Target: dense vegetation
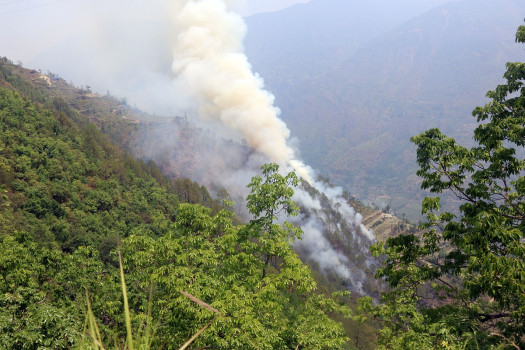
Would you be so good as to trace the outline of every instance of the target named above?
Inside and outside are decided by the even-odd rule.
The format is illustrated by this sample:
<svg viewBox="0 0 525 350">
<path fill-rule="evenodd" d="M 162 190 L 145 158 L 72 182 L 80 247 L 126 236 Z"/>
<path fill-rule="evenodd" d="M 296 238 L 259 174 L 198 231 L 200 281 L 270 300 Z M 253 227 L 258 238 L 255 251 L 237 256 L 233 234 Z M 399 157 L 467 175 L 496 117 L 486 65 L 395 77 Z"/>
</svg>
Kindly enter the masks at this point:
<svg viewBox="0 0 525 350">
<path fill-rule="evenodd" d="M 33 83 L 12 72 L 15 67 L 4 59 L 0 61 L 0 349 L 36 349 L 101 348 L 86 334 L 94 332 L 87 316 L 91 313 L 100 330 L 99 340 L 109 346 L 131 348 L 130 339 L 152 331 L 151 348 L 177 349 L 190 340 L 192 348 L 319 349 L 351 348 L 347 333 L 336 319 L 350 318 L 363 323 L 368 315 L 382 323 L 378 346 L 383 349 L 519 349 L 525 347 L 523 328 L 525 321 L 525 201 L 525 126 L 525 64 L 509 62 L 505 75 L 506 83 L 487 93 L 492 102 L 473 111 L 479 125 L 474 132 L 475 147 L 467 148 L 433 128 L 413 138 L 424 188 L 439 195 L 451 191 L 462 203 L 455 213 L 440 213 L 440 198 L 426 198 L 422 208 L 427 217 L 422 231 L 391 237 L 372 248 L 385 259 L 376 276 L 390 285 L 378 304 L 368 297 L 360 299 L 362 315 L 351 316 L 348 293 L 341 292 L 330 295 L 326 284 L 320 292 L 309 268 L 302 263 L 290 243 L 301 236 L 301 230 L 282 219 L 298 214 L 299 208 L 290 200 L 299 181 L 294 174 L 280 175 L 276 164 L 263 165 L 262 175 L 252 178 L 246 209 L 254 216 L 250 222 L 241 225 L 229 209 L 233 203 L 213 201 L 206 188 L 188 179 L 167 179 L 153 162 L 138 161 L 120 147 L 128 142 L 122 120 L 98 119 L 96 126 L 79 114 L 75 108 L 91 108 L 83 91 L 74 107 L 44 84 Z M 353 332 L 358 349 L 370 345 L 370 323 Z M 345 245 L 336 229 L 327 236 L 350 255 L 352 242 Z M 326 222 L 337 221 L 337 214 L 323 204 Z M 517 31 L 516 40 L 525 43 L 525 25 Z M 127 333 L 125 309 L 132 312 L 129 318 L 132 335 Z M 127 298 L 122 293 L 123 275 L 126 280 Z M 355 259 L 366 260 L 364 252 Z"/>
<path fill-rule="evenodd" d="M 349 299 L 345 292 L 332 297 L 316 292 L 317 286 L 308 267 L 301 262 L 291 246 L 292 237 L 300 237 L 301 231 L 289 223 L 276 224 L 280 211 L 293 216 L 299 209 L 289 200 L 298 181 L 294 174 L 282 176 L 275 165 L 264 166 L 263 177 L 255 177 L 250 184 L 252 193 L 246 202 L 255 219 L 244 225 L 234 225 L 234 215 L 214 201 L 204 187 L 185 179 L 167 180 L 154 164 L 137 160 L 115 145 L 96 127 L 84 119 L 62 99 L 46 93 L 46 88 L 27 82 L 10 72 L 10 64 L 5 60 L 1 61 L 0 117 L 0 349 L 60 349 L 95 346 L 83 336 L 88 298 L 105 344 L 124 344 L 127 337 L 123 310 L 124 300 L 130 303 L 132 329 L 139 333 L 146 325 L 156 324 L 152 348 L 177 349 L 206 325 L 206 330 L 192 343 L 194 347 L 277 349 L 292 348 L 326 349 L 344 347 L 348 338 L 341 324 L 331 319 L 336 313 L 349 318 L 350 311 L 343 301 Z M 116 249 L 120 242 L 129 298 L 123 299 Z"/>
<path fill-rule="evenodd" d="M 383 294 L 381 306 L 369 307 L 374 315 L 384 322 L 385 327 L 379 335 L 382 349 L 490 349 L 520 349 L 525 347 L 525 200 L 525 63 L 507 63 L 506 82 L 487 94 L 491 101 L 483 107 L 477 107 L 473 113 L 479 125 L 474 132 L 475 147 L 468 148 L 458 145 L 454 139 L 445 136 L 437 129 L 431 129 L 411 139 L 417 146 L 417 159 L 420 166 L 418 173 L 423 179 L 423 187 L 437 194 L 447 191 L 454 193 L 462 202 L 458 215 L 447 212 L 439 213 L 441 199 L 428 197 L 423 201 L 423 211 L 428 216 L 423 228 L 427 231 L 422 235 L 400 235 L 376 246 L 376 252 L 386 254 L 387 260 L 377 274 L 388 282 L 393 290 Z M 525 26 L 520 26 L 515 41 L 525 43 Z"/>
</svg>

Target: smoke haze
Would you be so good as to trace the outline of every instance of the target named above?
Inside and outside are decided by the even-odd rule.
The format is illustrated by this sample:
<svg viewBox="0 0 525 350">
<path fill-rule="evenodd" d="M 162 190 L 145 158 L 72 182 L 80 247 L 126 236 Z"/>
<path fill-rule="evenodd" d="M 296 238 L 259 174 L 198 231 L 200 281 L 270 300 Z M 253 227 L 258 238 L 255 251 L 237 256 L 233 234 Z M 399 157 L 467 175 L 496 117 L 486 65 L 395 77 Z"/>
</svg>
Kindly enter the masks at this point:
<svg viewBox="0 0 525 350">
<path fill-rule="evenodd" d="M 25 16 L 32 19 L 36 25 L 17 37 L 18 43 L 36 43 L 17 48 L 8 41 L 13 50 L 4 54 L 24 61 L 24 65 L 50 70 L 79 85 L 90 86 L 92 90 L 103 94 L 107 91 L 157 115 L 189 115 L 192 126 L 182 130 L 167 121 L 154 126 L 142 125 L 149 129 L 136 154 L 169 165 L 163 169 L 175 176 L 185 176 L 209 186 L 212 190 L 226 189 L 241 206 L 248 192 L 245 186 L 265 162 L 271 161 L 280 164 L 283 173 L 294 170 L 317 191 L 325 193 L 326 199 L 323 203 L 304 189 L 296 189 L 295 199 L 306 213 L 295 222 L 304 230 L 303 240 L 295 243 L 324 271 L 331 271 L 348 283 L 350 288 L 361 291 L 364 275 L 362 268 L 351 262 L 332 242 L 350 234 L 351 244 L 357 245 L 360 252 L 366 251 L 373 236 L 360 223 L 359 217 L 341 196 L 342 190 L 327 187 L 315 181 L 315 172 L 301 161 L 287 127 L 279 117 L 280 110 L 274 105 L 274 96 L 264 88 L 264 80 L 253 71 L 244 52 L 243 41 L 247 29 L 242 17 L 232 11 L 233 1 L 215 0 L 151 2 L 114 0 L 88 2 L 80 0 L 74 4 L 67 1 L 41 8 L 37 15 L 28 10 Z M 330 206 L 338 207 L 332 215 L 345 216 L 345 228 L 325 226 L 332 219 L 323 211 Z M 58 24 L 45 33 L 37 29 L 51 22 Z M 10 17 L 1 27 L 16 19 Z M 213 131 L 201 131 L 196 125 Z"/>
<path fill-rule="evenodd" d="M 171 17 L 174 24 L 176 41 L 173 47 L 173 62 L 172 67 L 176 85 L 188 94 L 188 99 L 194 102 L 198 115 L 205 120 L 217 120 L 228 128 L 239 132 L 249 146 L 286 169 L 292 168 L 316 190 L 322 192 L 328 197 L 329 205 L 336 208 L 340 215 L 344 217 L 355 241 L 368 248 L 361 236 L 369 243 L 374 239 L 372 234 L 362 226 L 359 217 L 341 196 L 341 190 L 327 187 L 313 180 L 313 171 L 296 158 L 294 149 L 289 146 L 288 140 L 290 133 L 284 122 L 278 118 L 280 111 L 274 104 L 274 96 L 264 89 L 263 79 L 253 72 L 247 58 L 243 51 L 243 41 L 246 31 L 246 27 L 242 18 L 230 10 L 228 3 L 223 0 L 176 0 L 171 3 Z M 303 189 L 298 189 L 295 199 L 312 216 L 308 219 L 303 218 L 298 221 L 304 232 L 304 241 L 297 243 L 306 250 L 310 258 L 317 262 L 322 270 L 332 269 L 341 279 L 350 281 L 354 289 L 362 291 L 362 279 L 365 274 L 357 266 L 358 276 L 350 272 L 348 258 L 334 249 L 324 234 L 320 219 L 327 219 L 322 213 L 320 204 Z"/>
</svg>

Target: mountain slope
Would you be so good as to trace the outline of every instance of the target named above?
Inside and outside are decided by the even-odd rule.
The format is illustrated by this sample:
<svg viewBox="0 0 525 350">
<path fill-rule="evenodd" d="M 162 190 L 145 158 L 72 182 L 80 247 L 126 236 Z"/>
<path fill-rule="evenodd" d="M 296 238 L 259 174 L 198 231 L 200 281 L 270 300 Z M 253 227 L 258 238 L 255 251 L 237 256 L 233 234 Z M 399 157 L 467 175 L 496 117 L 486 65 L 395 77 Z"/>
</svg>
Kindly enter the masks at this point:
<svg viewBox="0 0 525 350">
<path fill-rule="evenodd" d="M 194 187 L 191 181 L 178 183 L 164 177 L 153 163 L 136 160 L 100 131 L 122 122 L 124 134 L 138 121 L 122 114 L 134 111 L 108 96 L 103 97 L 69 86 L 57 76 L 47 76 L 15 66 L 5 58 L 0 63 L 0 345 L 1 349 L 39 348 L 70 349 L 91 341 L 84 333 L 87 299 L 100 326 L 103 342 L 114 344 L 124 343 L 126 336 L 116 248 L 119 243 L 126 277 L 133 327 L 138 330 L 153 318 L 157 322 L 152 348 L 177 349 L 208 322 L 213 326 L 195 341 L 194 346 L 205 347 L 220 344 L 225 348 L 246 348 L 255 343 L 272 348 L 284 348 L 289 344 L 313 344 L 318 348 L 339 348 L 350 341 L 342 326 L 328 316 L 337 310 L 349 316 L 349 309 L 338 301 L 350 302 L 346 294 L 336 301 L 317 288 L 311 272 L 299 259 L 288 241 L 288 227 L 282 228 L 285 237 L 258 237 L 268 234 L 262 230 L 281 230 L 281 225 L 267 215 L 246 225 L 234 225 L 233 213 L 223 210 L 215 214 L 205 206 L 178 203 L 192 198 L 195 191 L 200 203 L 210 199 L 205 187 Z M 316 333 L 316 339 L 303 341 L 301 332 Z M 278 246 L 278 252 L 268 251 L 269 242 Z M 84 117 L 84 113 L 92 117 L 97 126 Z M 138 331 L 133 333 L 135 341 L 142 332 Z M 216 312 L 226 316 L 215 320 Z M 66 99 L 79 104 L 73 108 Z M 111 133 L 117 139 L 120 133 Z"/>
<path fill-rule="evenodd" d="M 401 4 L 383 0 L 376 0 L 365 2 L 338 0 L 313 0 L 305 4 L 299 4 L 276 13 L 257 15 L 247 18 L 248 33 L 246 41 L 246 49 L 251 62 L 262 77 L 268 77 L 272 81 L 278 77 L 277 71 L 286 74 L 286 70 L 307 69 L 313 69 L 313 73 L 321 73 L 323 69 L 339 63 L 365 43 L 401 24 L 405 21 L 439 4 L 446 2 L 446 0 L 430 0 L 424 1 L 404 0 Z M 294 78 L 303 79 L 309 75 L 298 75 Z"/>
<path fill-rule="evenodd" d="M 370 199 L 384 205 L 389 204 L 399 213 L 404 212 L 417 219 L 421 196 L 415 172 L 415 155 L 408 138 L 430 127 L 439 127 L 462 141 L 467 140 L 475 122 L 469 114 L 476 105 L 483 104 L 485 92 L 496 84 L 503 71 L 503 63 L 520 57 L 522 52 L 513 42 L 515 28 L 522 22 L 523 12 L 521 2 L 516 0 L 494 1 L 479 1 L 465 0 L 445 4 L 408 21 L 389 31 L 387 26 L 383 26 L 384 33 L 366 37 L 357 47 L 350 48 L 338 37 L 310 47 L 307 55 L 288 55 L 287 45 L 299 35 L 275 14 L 255 16 L 262 23 L 285 23 L 272 38 L 265 37 L 261 29 L 264 24 L 254 25 L 249 32 L 247 48 L 255 70 L 261 72 L 282 111 L 282 117 L 300 141 L 302 154 L 307 162 L 320 169 L 337 183 L 342 185 L 363 199 Z M 302 7 L 313 6 L 305 20 L 307 24 L 318 20 L 313 2 Z M 334 6 L 343 14 L 346 8 L 334 1 Z M 340 20 L 337 25 L 353 28 L 348 23 Z M 326 25 L 327 33 L 340 33 L 332 30 L 333 26 Z M 301 39 L 297 37 L 297 45 L 303 45 Z M 364 30 L 375 26 L 372 21 Z M 301 17 L 304 13 L 297 11 L 296 16 Z M 322 31 L 326 27 L 320 26 L 316 30 Z"/>
</svg>

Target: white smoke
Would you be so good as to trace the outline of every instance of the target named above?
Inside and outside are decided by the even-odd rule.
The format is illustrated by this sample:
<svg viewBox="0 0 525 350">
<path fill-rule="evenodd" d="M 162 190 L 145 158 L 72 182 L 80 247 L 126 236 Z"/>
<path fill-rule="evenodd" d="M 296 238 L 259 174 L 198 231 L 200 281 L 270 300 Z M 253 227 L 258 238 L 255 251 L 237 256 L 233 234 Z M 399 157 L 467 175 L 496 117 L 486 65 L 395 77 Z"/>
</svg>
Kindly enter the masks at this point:
<svg viewBox="0 0 525 350">
<path fill-rule="evenodd" d="M 350 279 L 351 276 L 347 266 L 349 262 L 345 256 L 337 253 L 323 235 L 323 227 L 313 219 L 309 219 L 302 227 L 305 234 L 299 244 L 303 246 L 308 251 L 311 258 L 318 262 L 319 265 L 322 270 L 333 269 L 342 279 Z"/>
<path fill-rule="evenodd" d="M 355 291 L 363 292 L 363 283 L 367 277 L 362 268 L 351 261 L 341 252 L 332 245 L 326 236 L 326 232 L 332 232 L 344 240 L 351 239 L 351 242 L 343 242 L 352 245 L 355 254 L 367 256 L 369 244 L 375 240 L 374 234 L 361 223 L 363 217 L 351 207 L 343 197 L 342 188 L 329 186 L 324 183 L 316 181 L 310 184 L 315 189 L 326 196 L 328 202 L 328 208 L 333 208 L 340 217 L 336 225 L 330 224 L 332 220 L 324 210 L 318 198 L 314 198 L 303 188 L 296 189 L 293 199 L 300 205 L 305 207 L 310 216 L 307 218 L 301 217 L 293 221 L 300 225 L 303 232 L 302 240 L 296 241 L 294 245 L 305 252 L 308 257 L 317 262 L 322 271 L 333 270 L 343 281 L 350 281 Z M 365 258 L 366 268 L 370 267 L 371 261 Z M 344 236 L 344 232 L 352 237 Z"/>
<path fill-rule="evenodd" d="M 313 187 L 326 195 L 332 202 L 332 204 L 347 221 L 352 223 L 355 226 L 359 227 L 360 231 L 371 241 L 375 241 L 375 237 L 372 232 L 373 231 L 367 229 L 362 223 L 363 218 L 361 214 L 356 212 L 355 209 L 348 205 L 347 201 L 343 197 L 343 191 L 341 187 L 335 186 L 327 186 L 326 184 L 319 182 L 314 182 Z"/>
<path fill-rule="evenodd" d="M 205 119 L 217 118 L 227 126 L 240 132 L 250 146 L 265 154 L 273 160 L 282 163 L 290 160 L 292 153 L 285 143 L 290 131 L 278 117 L 279 110 L 273 106 L 274 98 L 271 94 L 263 89 L 264 84 L 261 78 L 251 72 L 251 68 L 243 51 L 242 41 L 246 28 L 240 16 L 228 11 L 227 6 L 222 0 L 202 0 L 200 1 L 174 1 L 176 5 L 173 18 L 178 35 L 173 51 L 174 59 L 172 67 L 178 81 L 199 105 L 198 114 Z"/>
<path fill-rule="evenodd" d="M 271 161 L 280 164 L 284 171 L 293 169 L 312 186 L 320 192 L 324 192 L 341 216 L 346 219 L 349 227 L 353 227 L 354 241 L 362 240 L 356 232 L 361 232 L 370 242 L 374 239 L 372 233 L 361 225 L 361 216 L 343 200 L 341 189 L 326 186 L 313 180 L 314 176 L 313 170 L 296 157 L 296 153 L 288 141 L 290 133 L 284 122 L 279 119 L 280 110 L 274 106 L 274 96 L 265 90 L 262 78 L 253 72 L 243 49 L 243 40 L 247 29 L 242 18 L 230 10 L 229 4 L 224 0 L 172 0 L 169 7 L 175 30 L 172 70 L 176 78 L 175 85 L 195 104 L 197 112 L 202 119 L 218 121 L 227 127 L 238 132 L 248 145 L 267 157 Z M 348 258 L 334 249 L 324 235 L 323 230 L 314 218 L 302 221 L 303 239 L 299 244 L 306 248 L 310 257 L 317 262 L 322 270 L 332 269 L 344 280 L 350 280 L 355 287 L 360 290 L 362 271 L 357 269 L 350 270 Z M 313 212 L 320 213 L 321 203 L 304 190 L 298 189 L 294 199 L 302 206 Z"/>
</svg>

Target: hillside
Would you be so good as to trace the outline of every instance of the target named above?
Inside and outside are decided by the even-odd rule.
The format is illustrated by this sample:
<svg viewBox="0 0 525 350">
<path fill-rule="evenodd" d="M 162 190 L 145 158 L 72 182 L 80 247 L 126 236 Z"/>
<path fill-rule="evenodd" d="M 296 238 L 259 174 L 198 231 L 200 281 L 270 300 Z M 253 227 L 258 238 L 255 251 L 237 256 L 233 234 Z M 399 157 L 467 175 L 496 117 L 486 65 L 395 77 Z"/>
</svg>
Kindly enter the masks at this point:
<svg viewBox="0 0 525 350">
<path fill-rule="evenodd" d="M 244 163 L 254 153 L 243 144 L 219 137 L 208 130 L 199 128 L 185 117 L 164 117 L 152 116 L 128 105 L 125 99 L 118 99 L 108 94 L 100 95 L 92 92 L 88 88 L 76 88 L 55 74 L 43 75 L 39 72 L 10 65 L 12 79 L 18 79 L 20 85 L 28 85 L 29 94 L 37 91 L 41 95 L 40 99 L 52 99 L 56 108 L 70 110 L 70 106 L 81 116 L 95 125 L 114 142 L 135 156 L 146 161 L 153 160 L 163 174 L 173 181 L 180 197 L 187 199 L 191 197 L 191 202 L 211 205 L 217 210 L 218 204 L 211 200 L 208 190 L 215 198 L 234 199 L 237 203 L 235 208 L 239 214 L 243 214 L 244 197 L 248 194 L 243 186 L 238 186 L 238 180 L 249 182 L 249 178 L 245 175 L 239 178 L 239 173 L 250 173 Z M 362 214 L 366 226 L 373 229 L 374 233 L 380 238 L 391 233 L 390 228 L 403 226 L 403 220 L 396 217 L 376 215 L 380 212 L 364 205 L 353 198 L 351 193 L 346 197 L 357 211 Z M 184 189 L 183 183 L 190 184 L 195 194 L 201 186 L 192 181 L 206 185 L 202 199 L 200 195 L 193 195 Z M 228 181 L 227 176 L 233 176 L 234 184 Z M 224 179 L 216 174 L 223 174 Z M 322 179 L 328 183 L 330 179 Z"/>
<path fill-rule="evenodd" d="M 221 199 L 233 199 L 238 202 L 235 207 L 239 214 L 243 213 L 244 198 L 246 191 L 236 186 L 225 188 L 216 174 L 227 174 L 243 167 L 243 160 L 247 159 L 252 152 L 245 145 L 218 137 L 208 130 L 199 128 L 185 117 L 163 117 L 153 116 L 128 105 L 125 99 L 118 99 L 110 95 L 100 95 L 83 88 L 78 88 L 69 84 L 57 74 L 43 75 L 39 72 L 10 65 L 11 79 L 18 81 L 18 85 L 27 86 L 28 94 L 39 94 L 39 99 L 51 98 L 57 109 L 63 108 L 71 114 L 71 107 L 81 116 L 95 125 L 115 143 L 135 156 L 147 162 L 152 159 L 163 175 L 158 174 L 158 170 L 154 170 L 157 180 L 164 176 L 174 183 L 178 196 L 193 203 L 207 204 L 217 210 L 218 204 L 212 200 L 208 190 L 215 197 Z M 348 193 L 346 197 L 351 205 L 362 215 L 365 226 L 373 230 L 378 239 L 409 228 L 404 225 L 405 220 L 365 205 L 354 198 L 353 193 Z M 201 186 L 192 181 L 207 185 L 202 196 L 191 194 L 200 191 Z M 192 188 L 191 192 L 185 188 L 184 184 Z M 330 184 L 331 179 L 321 179 Z M 230 155 L 224 158 L 223 154 Z"/>
<path fill-rule="evenodd" d="M 462 0 L 445 4 L 411 18 L 409 12 L 397 22 L 381 21 L 392 9 L 386 4 L 380 7 L 368 2 L 359 5 L 334 1 L 330 10 L 320 8 L 320 0 L 290 8 L 280 13 L 258 15 L 248 19 L 247 51 L 255 69 L 263 76 L 282 111 L 282 117 L 299 140 L 303 157 L 310 164 L 363 200 L 368 200 L 383 206 L 389 205 L 399 214 L 404 213 L 414 221 L 419 217 L 419 207 L 424 194 L 420 191 L 416 171 L 414 147 L 408 141 L 411 136 L 431 127 L 438 127 L 462 141 L 467 140 L 475 125 L 470 115 L 474 107 L 485 103 L 484 94 L 499 82 L 505 62 L 519 59 L 523 53 L 513 42 L 515 27 L 521 23 L 524 15 L 520 0 L 482 1 Z M 338 14 L 331 16 L 321 16 L 322 10 Z M 352 14 L 359 14 L 362 18 L 352 22 Z M 372 8 L 385 9 L 371 16 Z M 298 24 L 299 20 L 307 27 L 312 27 L 312 32 Z"/>
<path fill-rule="evenodd" d="M 194 349 L 372 349 L 377 344 L 400 349 L 415 347 L 427 349 L 523 345 L 525 340 L 521 331 L 523 296 L 523 198 L 521 173 L 525 165 L 510 145 L 523 146 L 523 63 L 509 64 L 506 76 L 511 87 L 503 86 L 489 94 L 495 102 L 477 110 L 481 120 L 489 120 L 474 131 L 479 148 L 467 149 L 433 129 L 414 139 L 425 187 L 437 193 L 445 189 L 465 197 L 458 215 L 440 212 L 439 198 L 427 198 L 423 205 L 429 219 L 424 233 L 393 215 L 388 204 L 380 211 L 365 206 L 361 201 L 312 171 L 303 179 L 276 164 L 234 133 L 218 134 L 212 122 L 208 129 L 199 128 L 185 116 L 155 117 L 127 105 L 126 99 L 93 93 L 90 86 L 74 87 L 55 74 L 25 69 L 3 57 L 0 68 L 0 348 L 80 349 L 119 348 L 184 348 L 191 343 Z M 426 107 L 452 112 L 470 98 L 468 93 L 458 95 L 457 105 L 441 105 L 440 98 L 426 99 L 442 90 L 423 85 L 409 75 L 418 60 L 427 61 L 443 47 L 435 29 L 429 36 L 431 52 L 419 41 L 409 55 L 387 59 L 398 83 L 378 94 L 390 109 L 384 116 L 392 130 L 418 128 L 418 123 L 403 128 L 395 118 L 414 97 Z M 373 169 L 372 175 L 384 178 L 377 168 L 377 160 L 395 183 L 408 167 L 394 157 L 399 145 L 391 130 L 375 130 L 377 137 L 368 139 L 356 133 L 356 147 L 367 159 L 350 170 L 340 163 L 342 177 L 355 168 L 370 179 L 361 163 Z M 383 61 L 375 45 L 364 44 L 353 55 L 376 82 L 387 84 L 390 74 L 367 67 Z M 383 104 L 372 105 L 357 86 L 352 94 L 366 101 L 355 110 L 385 111 Z M 334 149 L 321 156 L 327 161 L 343 161 L 348 149 Z M 456 128 L 445 118 L 440 128 L 459 133 L 458 142 L 473 125 Z M 385 49 L 414 26 L 410 21 L 384 43 Z M 473 14 L 460 9 L 464 1 L 450 6 L 461 19 Z M 449 8 L 438 13 L 447 19 L 439 37 L 447 35 Z M 366 83 L 353 69 L 345 78 Z M 519 27 L 516 41 L 525 42 L 525 26 Z M 376 53 L 377 62 L 365 58 L 367 48 Z M 398 94 L 401 87 L 410 90 L 410 99 Z M 344 145 L 344 139 L 327 140 L 326 144 Z M 376 198 L 393 203 L 386 191 Z M 204 101 L 216 101 L 215 94 L 203 94 Z M 345 75 L 336 64 L 330 74 Z M 227 79 L 213 86 L 225 91 Z M 418 31 L 407 34 L 416 38 L 426 36 Z M 241 88 L 235 96 L 252 96 Z M 187 74 L 185 82 L 191 84 L 195 74 Z M 455 80 L 442 83 L 453 90 Z M 433 16 L 418 25 L 432 24 Z M 453 56 L 460 63 L 464 56 Z"/>
<path fill-rule="evenodd" d="M 0 273 L 0 347 L 4 349 L 37 348 L 46 349 L 91 348 L 84 322 L 88 301 L 102 333 L 98 341 L 122 343 L 126 340 L 122 303 L 130 302 L 136 341 L 140 341 L 141 328 L 147 321 L 158 320 L 152 346 L 176 350 L 202 327 L 201 322 L 213 324 L 212 328 L 195 341 L 196 347 L 221 344 L 221 348 L 244 347 L 254 343 L 280 349 L 286 344 L 306 342 L 289 332 L 293 329 L 317 328 L 313 322 L 297 322 L 303 317 L 322 321 L 325 331 L 317 331 L 319 345 L 340 347 L 349 340 L 340 323 L 334 322 L 316 302 L 333 304 L 331 309 L 349 317 L 349 310 L 327 295 L 315 292 L 316 284 L 309 269 L 301 263 L 288 241 L 288 229 L 273 224 L 275 217 L 263 218 L 245 225 L 233 225 L 233 213 L 223 210 L 217 212 L 199 205 L 179 203 L 190 200 L 182 195 L 193 191 L 192 183 L 178 183 L 164 177 L 153 163 L 137 160 L 121 149 L 63 98 L 76 96 L 86 112 L 107 118 L 95 118 L 101 129 L 116 118 L 94 108 L 111 104 L 111 100 L 69 87 L 56 76 L 47 76 L 12 65 L 7 59 L 0 61 L 0 204 L 0 240 L 1 246 Z M 123 260 L 130 298 L 123 301 L 117 267 Z M 198 303 L 220 309 L 224 317 L 215 321 Z M 197 199 L 202 203 L 211 200 L 204 187 L 197 187 Z M 264 310 L 265 317 L 256 316 L 251 310 Z M 117 244 L 123 257 L 116 260 Z M 280 245 L 279 252 L 272 252 L 272 245 Z M 154 301 L 148 305 L 148 290 Z M 123 123 L 136 124 L 121 116 Z M 99 103 L 87 103 L 90 98 Z"/>
<path fill-rule="evenodd" d="M 3 58 L 0 67 L 2 135 L 0 139 L 0 178 L 3 194 L 0 213 L 0 231 L 5 261 L 3 266 L 5 278 L 11 279 L 28 265 L 29 276 L 23 280 L 33 294 L 23 301 L 31 304 L 47 289 L 48 297 L 42 299 L 42 306 L 25 311 L 17 304 L 3 304 L 4 311 L 18 313 L 18 324 L 0 323 L 3 334 L 12 334 L 12 327 L 28 330 L 17 337 L 1 338 L 3 348 L 32 343 L 31 337 L 38 334 L 57 347 L 76 341 L 80 335 L 78 327 L 84 311 L 83 288 L 87 286 L 101 318 L 122 326 L 122 314 L 103 297 L 111 294 L 118 300 L 118 284 L 108 284 L 108 279 L 116 281 L 114 249 L 120 236 L 125 247 L 136 239 L 159 240 L 180 228 L 182 202 L 197 203 L 210 207 L 211 211 L 202 208 L 204 217 L 218 213 L 223 207 L 209 195 L 207 188 L 179 175 L 192 169 L 192 158 L 199 167 L 199 152 L 206 153 L 225 142 L 214 138 L 204 130 L 200 131 L 184 118 L 169 118 L 153 117 L 127 105 L 123 99 L 95 94 L 87 88 L 75 88 L 53 73 L 46 75 L 14 65 Z M 328 224 L 323 232 L 339 250 L 348 257 L 348 265 L 366 293 L 377 296 L 378 288 L 372 277 L 374 264 L 370 262 L 366 246 L 361 243 L 355 227 L 350 227 L 325 197 L 317 213 L 303 212 L 306 216 L 317 215 Z M 382 237 L 410 228 L 404 223 L 388 215 L 380 215 L 346 195 L 351 204 L 364 215 L 363 221 Z M 297 248 L 303 260 L 310 263 L 323 293 L 356 286 L 341 280 L 335 272 L 321 268 L 314 259 L 309 258 L 307 246 Z M 360 338 L 361 349 L 372 348 L 374 325 L 366 323 L 356 328 L 356 321 L 342 319 L 349 336 Z M 162 148 L 144 147 L 158 138 L 157 130 L 171 131 L 173 127 L 177 130 L 171 154 Z M 46 328 L 42 325 L 45 310 L 55 311 L 54 326 Z M 51 335 L 68 331 L 69 337 L 65 343 Z M 18 295 L 19 290 L 3 285 L 5 295 Z M 78 271 L 74 259 L 84 260 L 86 270 Z M 230 193 L 215 190 L 219 198 L 230 199 Z M 135 160 L 129 150 L 146 157 L 145 161 Z M 107 288 L 94 292 L 101 279 L 107 284 Z M 41 281 L 47 277 L 57 281 L 54 287 Z M 159 167 L 149 159 L 159 154 Z M 207 178 L 218 177 L 209 166 Z M 241 145 L 227 141 L 231 147 L 246 149 Z M 12 252 L 19 254 L 18 262 L 9 266 L 15 257 Z M 144 289 L 134 290 L 147 300 Z M 272 270 L 279 267 L 279 258 L 272 263 Z M 233 222 L 239 227 L 240 219 L 232 217 Z M 45 262 L 52 258 L 54 262 L 52 267 Z M 64 278 L 74 284 L 63 285 Z M 82 282 L 77 280 L 77 276 L 86 276 Z M 63 301 L 65 287 L 68 300 Z M 140 274 L 129 278 L 140 280 Z M 217 161 L 222 167 L 229 163 Z"/>
</svg>

